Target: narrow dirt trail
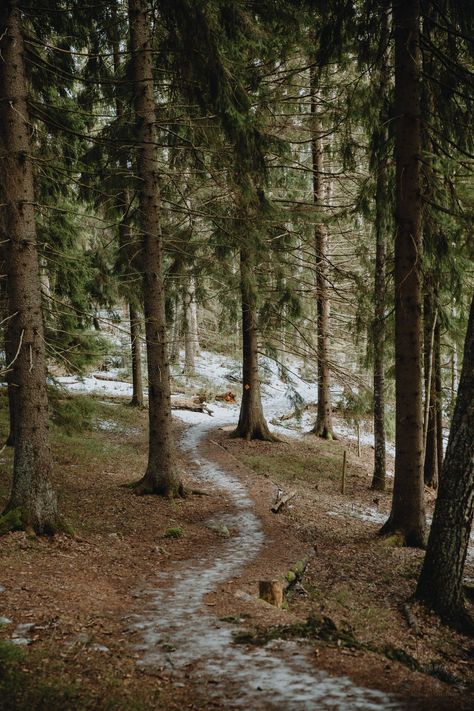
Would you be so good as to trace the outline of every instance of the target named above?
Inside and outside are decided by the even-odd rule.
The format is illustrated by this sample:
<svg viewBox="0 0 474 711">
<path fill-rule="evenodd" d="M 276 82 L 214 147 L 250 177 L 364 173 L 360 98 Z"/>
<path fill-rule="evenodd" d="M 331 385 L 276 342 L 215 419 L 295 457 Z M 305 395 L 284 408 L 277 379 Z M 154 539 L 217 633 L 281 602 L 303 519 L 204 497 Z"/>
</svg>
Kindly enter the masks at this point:
<svg viewBox="0 0 474 711">
<path fill-rule="evenodd" d="M 383 692 L 359 687 L 346 677 L 334 677 L 316 669 L 309 644 L 278 640 L 258 649 L 233 644 L 232 635 L 236 627 L 219 620 L 206 604 L 206 595 L 216 591 L 221 582 L 238 576 L 249 562 L 257 558 L 265 542 L 263 528 L 246 487 L 234 476 L 201 455 L 199 449 L 201 441 L 217 423 L 216 419 L 196 424 L 187 431 L 180 447 L 200 464 L 198 476 L 202 484 L 222 492 L 223 502 L 222 512 L 207 523 L 225 525 L 233 534 L 230 538 L 220 541 L 210 555 L 200 560 L 194 559 L 175 563 L 172 571 L 159 574 L 156 588 L 146 591 L 149 603 L 146 612 L 137 619 L 135 627 L 142 635 L 140 665 L 149 669 L 164 669 L 170 672 L 176 686 L 181 688 L 185 684 L 198 685 L 212 704 L 212 708 L 281 709 L 300 711 L 308 709 L 374 710 L 403 708 L 400 704 Z M 223 504 L 231 500 L 231 510 Z"/>
</svg>

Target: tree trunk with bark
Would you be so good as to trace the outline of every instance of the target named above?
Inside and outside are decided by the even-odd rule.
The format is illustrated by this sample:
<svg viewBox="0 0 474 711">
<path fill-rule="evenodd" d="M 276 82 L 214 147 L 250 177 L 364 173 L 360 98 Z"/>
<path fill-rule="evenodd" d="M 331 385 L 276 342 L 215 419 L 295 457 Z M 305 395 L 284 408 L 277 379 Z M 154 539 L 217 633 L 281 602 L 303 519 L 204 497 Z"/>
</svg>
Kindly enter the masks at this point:
<svg viewBox="0 0 474 711">
<path fill-rule="evenodd" d="M 134 101 L 136 118 L 137 170 L 141 185 L 139 199 L 142 242 L 143 294 L 148 364 L 149 422 L 149 442 L 148 465 L 144 476 L 135 486 L 137 493 L 162 495 L 172 497 L 183 494 L 183 488 L 177 470 L 172 432 L 169 361 L 166 328 L 163 253 L 163 242 L 161 228 L 161 208 L 159 176 L 156 148 L 158 140 L 156 128 L 153 71 L 153 54 L 150 19 L 148 15 L 150 9 L 146 0 L 129 0 L 129 14 L 132 67 L 135 94 Z"/>
<path fill-rule="evenodd" d="M 255 273 L 255 261 L 250 247 L 243 246 L 241 250 L 240 262 L 241 270 L 242 322 L 242 342 L 243 374 L 242 383 L 243 389 L 239 420 L 233 436 L 243 438 L 247 440 L 256 439 L 268 441 L 276 441 L 276 437 L 271 434 L 264 416 L 261 399 L 258 358 L 258 343 L 256 287 L 254 283 Z"/>
<path fill-rule="evenodd" d="M 420 54 L 420 0 L 396 0 L 393 5 L 393 16 L 395 39 L 395 151 L 396 173 L 395 302 L 396 449 L 394 486 L 391 513 L 388 520 L 381 530 L 382 534 L 397 534 L 406 545 L 420 547 L 425 546 L 425 519 L 422 450 L 423 421 L 422 412 L 422 348 L 421 291 L 420 280 L 422 251 L 421 236 L 421 218 L 422 214 L 420 172 L 421 144 L 420 115 L 420 87 L 421 77 Z"/>
<path fill-rule="evenodd" d="M 136 407 L 143 408 L 144 404 L 143 395 L 142 361 L 141 352 L 141 333 L 140 316 L 133 303 L 129 303 L 129 307 L 131 350 L 132 372 L 132 396 L 131 405 Z"/>
<path fill-rule="evenodd" d="M 140 339 L 141 333 L 139 312 L 132 300 L 129 297 L 129 314 L 131 347 L 132 395 L 131 406 L 143 407 L 143 386 L 141 358 L 141 344 Z M 129 188 L 127 184 L 117 197 L 117 207 L 122 216 L 119 225 L 119 246 L 122 262 L 126 264 L 127 268 L 134 272 L 136 268 L 136 261 L 135 246 L 133 238 L 131 219 L 131 205 L 132 201 Z M 117 1 L 115 0 L 111 5 L 112 22 L 107 29 L 112 48 L 115 78 L 119 77 L 121 61 L 120 42 L 120 36 Z M 116 115 L 119 122 L 123 119 L 124 111 L 123 101 L 116 93 L 115 100 Z M 128 162 L 130 157 L 122 152 L 119 159 L 119 164 L 124 177 L 128 172 Z M 127 296 L 130 297 L 129 288 Z"/>
<path fill-rule="evenodd" d="M 325 225 L 320 221 L 323 202 L 323 136 L 319 111 L 315 69 L 310 69 L 311 114 L 312 121 L 311 130 L 312 167 L 313 177 L 313 203 L 318 212 L 314 229 L 316 284 L 317 340 L 317 378 L 318 384 L 317 417 L 312 432 L 325 439 L 332 439 L 333 435 L 332 422 L 332 409 L 330 395 L 329 351 L 329 302 L 327 284 L 327 231 Z"/>
<path fill-rule="evenodd" d="M 178 296 L 175 296 L 173 303 L 173 312 L 172 321 L 169 329 L 170 345 L 169 349 L 170 353 L 170 363 L 175 364 L 179 363 L 180 345 L 180 305 Z"/>
<path fill-rule="evenodd" d="M 438 485 L 439 471 L 438 456 L 437 411 L 438 405 L 437 401 L 435 357 L 435 334 L 438 319 L 432 289 L 428 284 L 424 300 L 424 373 L 425 395 L 424 438 L 424 484 L 436 489 Z"/>
<path fill-rule="evenodd" d="M 49 442 L 45 347 L 34 206 L 35 202 L 27 100 L 27 88 L 24 60 L 24 47 L 20 12 L 17 0 L 7 0 L 0 11 L 2 33 L 0 41 L 0 92 L 3 100 L 0 104 L 0 128 L 4 150 L 0 169 L 4 208 L 4 226 L 8 240 L 6 251 L 10 332 L 13 344 L 17 344 L 18 353 L 12 365 L 11 382 L 15 389 L 15 446 L 12 489 L 6 512 L 15 512 L 15 526 L 33 530 L 38 533 L 52 533 L 63 526 L 58 514 L 56 496 L 51 483 L 52 459 Z"/>
<path fill-rule="evenodd" d="M 371 488 L 380 491 L 385 490 L 386 480 L 385 400 L 385 369 L 384 365 L 385 351 L 386 266 L 387 238 L 387 220 L 386 197 L 388 190 L 388 178 L 384 148 L 388 139 L 386 107 L 383 99 L 389 83 L 388 41 L 390 32 L 389 23 L 389 1 L 385 0 L 382 9 L 382 29 L 380 37 L 380 66 L 377 89 L 382 105 L 379 115 L 379 126 L 377 130 L 378 141 L 374 156 L 377 173 L 376 180 L 375 209 L 375 230 L 376 252 L 374 284 L 374 296 L 375 304 L 372 331 L 374 360 L 373 367 L 374 407 L 374 469 Z"/>
<path fill-rule="evenodd" d="M 193 277 L 189 277 L 184 296 L 184 341 L 185 349 L 184 370 L 185 374 L 191 376 L 195 374 L 195 360 L 199 347 L 198 327 L 197 316 L 196 292 Z"/>
<path fill-rule="evenodd" d="M 6 446 L 10 447 L 14 446 L 15 438 L 15 389 L 11 380 L 11 365 L 14 362 L 16 351 L 15 345 L 12 340 L 11 327 L 9 313 L 6 272 L 7 268 L 4 245 L 7 243 L 7 235 L 4 227 L 0 221 L 0 270 L 2 277 L 0 277 L 0 297 L 1 307 L 0 314 L 4 335 L 4 350 L 5 356 L 4 375 L 7 386 L 7 391 L 9 414 L 9 431 L 5 443 Z"/>
<path fill-rule="evenodd" d="M 435 408 L 436 426 L 436 439 L 437 455 L 438 475 L 442 470 L 444 455 L 443 436 L 443 415 L 442 411 L 443 403 L 443 398 L 441 372 L 441 333 L 440 320 L 437 319 L 434 336 L 434 385 L 436 409 Z"/>
<path fill-rule="evenodd" d="M 385 427 L 385 371 L 384 367 L 385 345 L 385 308 L 386 286 L 386 222 L 384 216 L 384 198 L 387 188 L 387 178 L 385 165 L 382 160 L 378 166 L 376 196 L 376 216 L 375 220 L 376 244 L 375 282 L 374 286 L 375 310 L 373 325 L 373 343 L 374 357 L 373 374 L 374 396 L 374 469 L 371 488 L 380 491 L 385 490 L 386 474 Z"/>
<path fill-rule="evenodd" d="M 460 381 L 439 488 L 426 554 L 418 582 L 415 596 L 437 612 L 443 620 L 465 632 L 474 633 L 474 622 L 465 612 L 463 597 L 463 573 L 473 518 L 474 504 L 474 297 L 471 306 Z"/>
</svg>

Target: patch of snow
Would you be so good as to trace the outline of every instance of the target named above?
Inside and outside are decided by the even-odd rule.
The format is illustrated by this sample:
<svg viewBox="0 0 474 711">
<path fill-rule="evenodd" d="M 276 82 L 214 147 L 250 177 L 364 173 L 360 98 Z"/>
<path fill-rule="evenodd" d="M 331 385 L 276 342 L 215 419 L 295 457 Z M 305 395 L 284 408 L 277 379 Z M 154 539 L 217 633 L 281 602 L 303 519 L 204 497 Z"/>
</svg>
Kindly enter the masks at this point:
<svg viewBox="0 0 474 711">
<path fill-rule="evenodd" d="M 133 393 L 132 384 L 121 381 L 97 379 L 93 374 L 82 378 L 71 376 L 63 376 L 56 378 L 56 381 L 66 389 L 71 392 L 97 394 L 105 395 L 111 397 L 132 397 Z"/>
<path fill-rule="evenodd" d="M 362 505 L 350 502 L 352 503 L 342 503 L 337 505 L 333 510 L 326 512 L 332 516 L 346 516 L 360 520 L 376 524 L 384 524 L 388 517 L 388 514 L 384 513 L 373 507 L 366 507 Z"/>
</svg>

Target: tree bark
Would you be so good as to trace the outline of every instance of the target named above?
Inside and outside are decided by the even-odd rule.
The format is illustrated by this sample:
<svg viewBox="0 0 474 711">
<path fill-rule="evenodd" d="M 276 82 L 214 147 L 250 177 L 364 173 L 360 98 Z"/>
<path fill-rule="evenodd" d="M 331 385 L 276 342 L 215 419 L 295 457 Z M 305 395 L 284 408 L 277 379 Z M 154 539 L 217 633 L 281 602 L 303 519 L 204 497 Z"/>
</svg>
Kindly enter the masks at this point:
<svg viewBox="0 0 474 711">
<path fill-rule="evenodd" d="M 131 405 L 136 407 L 143 408 L 144 404 L 143 395 L 142 361 L 141 354 L 141 331 L 139 314 L 132 303 L 129 303 L 129 309 L 130 325 L 131 347 L 132 373 L 132 396 Z"/>
<path fill-rule="evenodd" d="M 179 363 L 180 345 L 180 338 L 179 299 L 176 295 L 173 301 L 173 313 L 172 322 L 169 329 L 170 335 L 170 363 L 175 364 Z"/>
<path fill-rule="evenodd" d="M 137 493 L 157 494 L 172 497 L 183 494 L 183 487 L 177 471 L 172 433 L 169 361 L 166 328 L 163 256 L 163 242 L 161 228 L 161 207 L 158 166 L 156 153 L 157 135 L 155 116 L 153 69 L 153 55 L 148 4 L 146 0 L 129 0 L 130 37 L 135 97 L 134 101 L 136 118 L 137 162 L 137 171 L 141 184 L 139 200 L 142 237 L 143 291 L 148 364 L 149 422 L 149 442 L 148 465 L 144 476 L 136 485 Z"/>
<path fill-rule="evenodd" d="M 187 283 L 184 298 L 184 339 L 185 351 L 184 370 L 185 374 L 191 376 L 195 374 L 195 360 L 199 347 L 197 316 L 196 294 L 195 291 L 194 278 L 190 276 Z"/>
<path fill-rule="evenodd" d="M 395 288 L 396 453 L 393 497 L 390 517 L 381 530 L 382 534 L 396 533 L 408 546 L 421 547 L 425 546 L 425 518 L 422 455 L 423 418 L 422 413 L 421 288 L 420 284 L 421 262 L 421 196 L 420 173 L 421 141 L 420 118 L 420 0 L 395 0 L 393 7 L 395 42 L 395 141 L 396 187 Z"/>
<path fill-rule="evenodd" d="M 5 378 L 7 385 L 7 391 L 9 414 L 9 431 L 5 443 L 6 446 L 10 447 L 14 446 L 15 438 L 15 389 L 11 380 L 11 370 L 9 365 L 13 363 L 17 350 L 12 340 L 11 325 L 9 315 L 7 284 L 7 278 L 3 276 L 0 286 L 0 293 L 1 307 L 0 314 L 3 322 L 4 340 L 5 364 Z M 4 227 L 0 221 L 0 266 L 1 274 L 5 275 L 7 268 L 4 245 L 7 243 L 7 236 Z"/>
<path fill-rule="evenodd" d="M 474 507 L 474 305 L 473 298 L 470 311 L 460 382 L 451 427 L 427 549 L 415 595 L 433 609 L 448 623 L 457 627 L 462 631 L 474 633 L 474 625 L 472 619 L 467 618 L 464 608 L 462 589 L 462 578 L 472 524 Z"/>
<path fill-rule="evenodd" d="M 380 39 L 380 69 L 378 79 L 377 91 L 382 102 L 377 130 L 378 140 L 375 151 L 376 170 L 375 221 L 376 256 L 375 265 L 374 288 L 375 307 L 372 331 L 374 360 L 373 369 L 374 403 L 374 470 L 371 485 L 372 490 L 385 491 L 386 481 L 385 401 L 385 370 L 384 366 L 385 348 L 386 265 L 387 237 L 387 216 L 386 197 L 388 193 L 388 179 L 384 148 L 388 140 L 387 119 L 384 97 L 389 81 L 388 41 L 390 32 L 388 0 L 382 6 L 382 29 Z"/>
<path fill-rule="evenodd" d="M 424 372 L 425 394 L 424 439 L 424 484 L 436 489 L 438 484 L 438 475 L 439 467 L 438 463 L 437 408 L 436 376 L 435 367 L 435 334 L 438 321 L 432 288 L 428 284 L 424 302 Z"/>
<path fill-rule="evenodd" d="M 141 348 L 140 339 L 141 333 L 139 312 L 130 294 L 130 287 L 125 288 L 129 302 L 130 337 L 131 343 L 132 396 L 131 406 L 143 407 L 143 385 L 141 359 Z M 136 272 L 136 259 L 130 212 L 132 200 L 127 182 L 124 187 L 119 193 L 117 199 L 117 207 L 121 215 L 119 227 L 119 248 L 121 255 L 121 262 L 126 264 L 127 269 Z M 112 22 L 107 29 L 112 48 L 115 78 L 119 76 L 121 60 L 120 45 L 120 36 L 118 16 L 118 5 L 116 0 L 111 5 Z M 119 163 L 123 175 L 128 177 L 128 163 L 130 156 L 121 151 Z M 119 122 L 123 119 L 124 113 L 123 101 L 116 93 L 115 100 L 116 115 Z"/>
<path fill-rule="evenodd" d="M 62 525 L 58 514 L 56 496 L 51 483 L 52 460 L 49 442 L 45 347 L 34 206 L 35 202 L 27 98 L 27 88 L 24 61 L 24 47 L 20 12 L 17 0 L 7 0 L 0 11 L 2 33 L 0 43 L 0 93 L 2 97 L 0 120 L 4 149 L 1 166 L 1 178 L 5 208 L 4 226 L 8 239 L 6 251 L 10 329 L 13 344 L 18 344 L 18 354 L 12 366 L 11 382 L 15 389 L 15 446 L 12 489 L 6 511 L 18 510 L 17 525 L 40 533 L 52 533 Z"/>
<path fill-rule="evenodd" d="M 268 441 L 277 441 L 275 437 L 270 432 L 264 416 L 261 400 L 258 359 L 258 341 L 256 296 L 254 280 L 255 264 L 251 248 L 243 245 L 240 257 L 242 309 L 242 327 L 243 389 L 239 420 L 233 436 L 243 438 L 247 440 L 256 439 Z"/>
<path fill-rule="evenodd" d="M 313 202 L 317 212 L 316 222 L 314 230 L 316 284 L 317 332 L 317 378 L 318 384 L 317 417 L 312 432 L 325 439 L 332 439 L 333 435 L 332 424 L 332 410 L 330 396 L 329 350 L 329 303 L 327 285 L 327 229 L 320 220 L 323 202 L 323 144 L 321 120 L 318 114 L 318 101 L 315 70 L 311 67 L 310 72 L 311 111 L 312 124 L 311 131 L 312 166 L 313 178 Z"/>
<path fill-rule="evenodd" d="M 436 441 L 437 455 L 438 475 L 440 475 L 442 470 L 444 456 L 443 433 L 443 418 L 442 414 L 443 398 L 441 372 L 441 331 L 440 320 L 438 319 L 435 327 L 434 340 L 434 380 L 436 431 Z"/>
</svg>

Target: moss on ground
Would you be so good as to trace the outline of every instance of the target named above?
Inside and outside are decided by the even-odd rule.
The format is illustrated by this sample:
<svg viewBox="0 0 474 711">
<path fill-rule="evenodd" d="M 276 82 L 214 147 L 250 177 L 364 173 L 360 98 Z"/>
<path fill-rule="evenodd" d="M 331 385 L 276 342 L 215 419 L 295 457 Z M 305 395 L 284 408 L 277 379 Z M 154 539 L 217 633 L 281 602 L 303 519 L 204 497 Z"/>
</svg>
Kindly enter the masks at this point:
<svg viewBox="0 0 474 711">
<path fill-rule="evenodd" d="M 0 711 L 64 711 L 68 709 L 79 711 L 149 711 L 157 706 L 136 699 L 132 700 L 123 696 L 123 680 L 111 676 L 106 681 L 110 693 L 97 697 L 91 689 L 86 689 L 79 679 L 72 680 L 68 678 L 54 665 L 48 666 L 48 675 L 36 672 L 41 666 L 45 667 L 45 659 L 41 659 L 39 655 L 30 653 L 9 642 L 0 640 Z"/>
</svg>

